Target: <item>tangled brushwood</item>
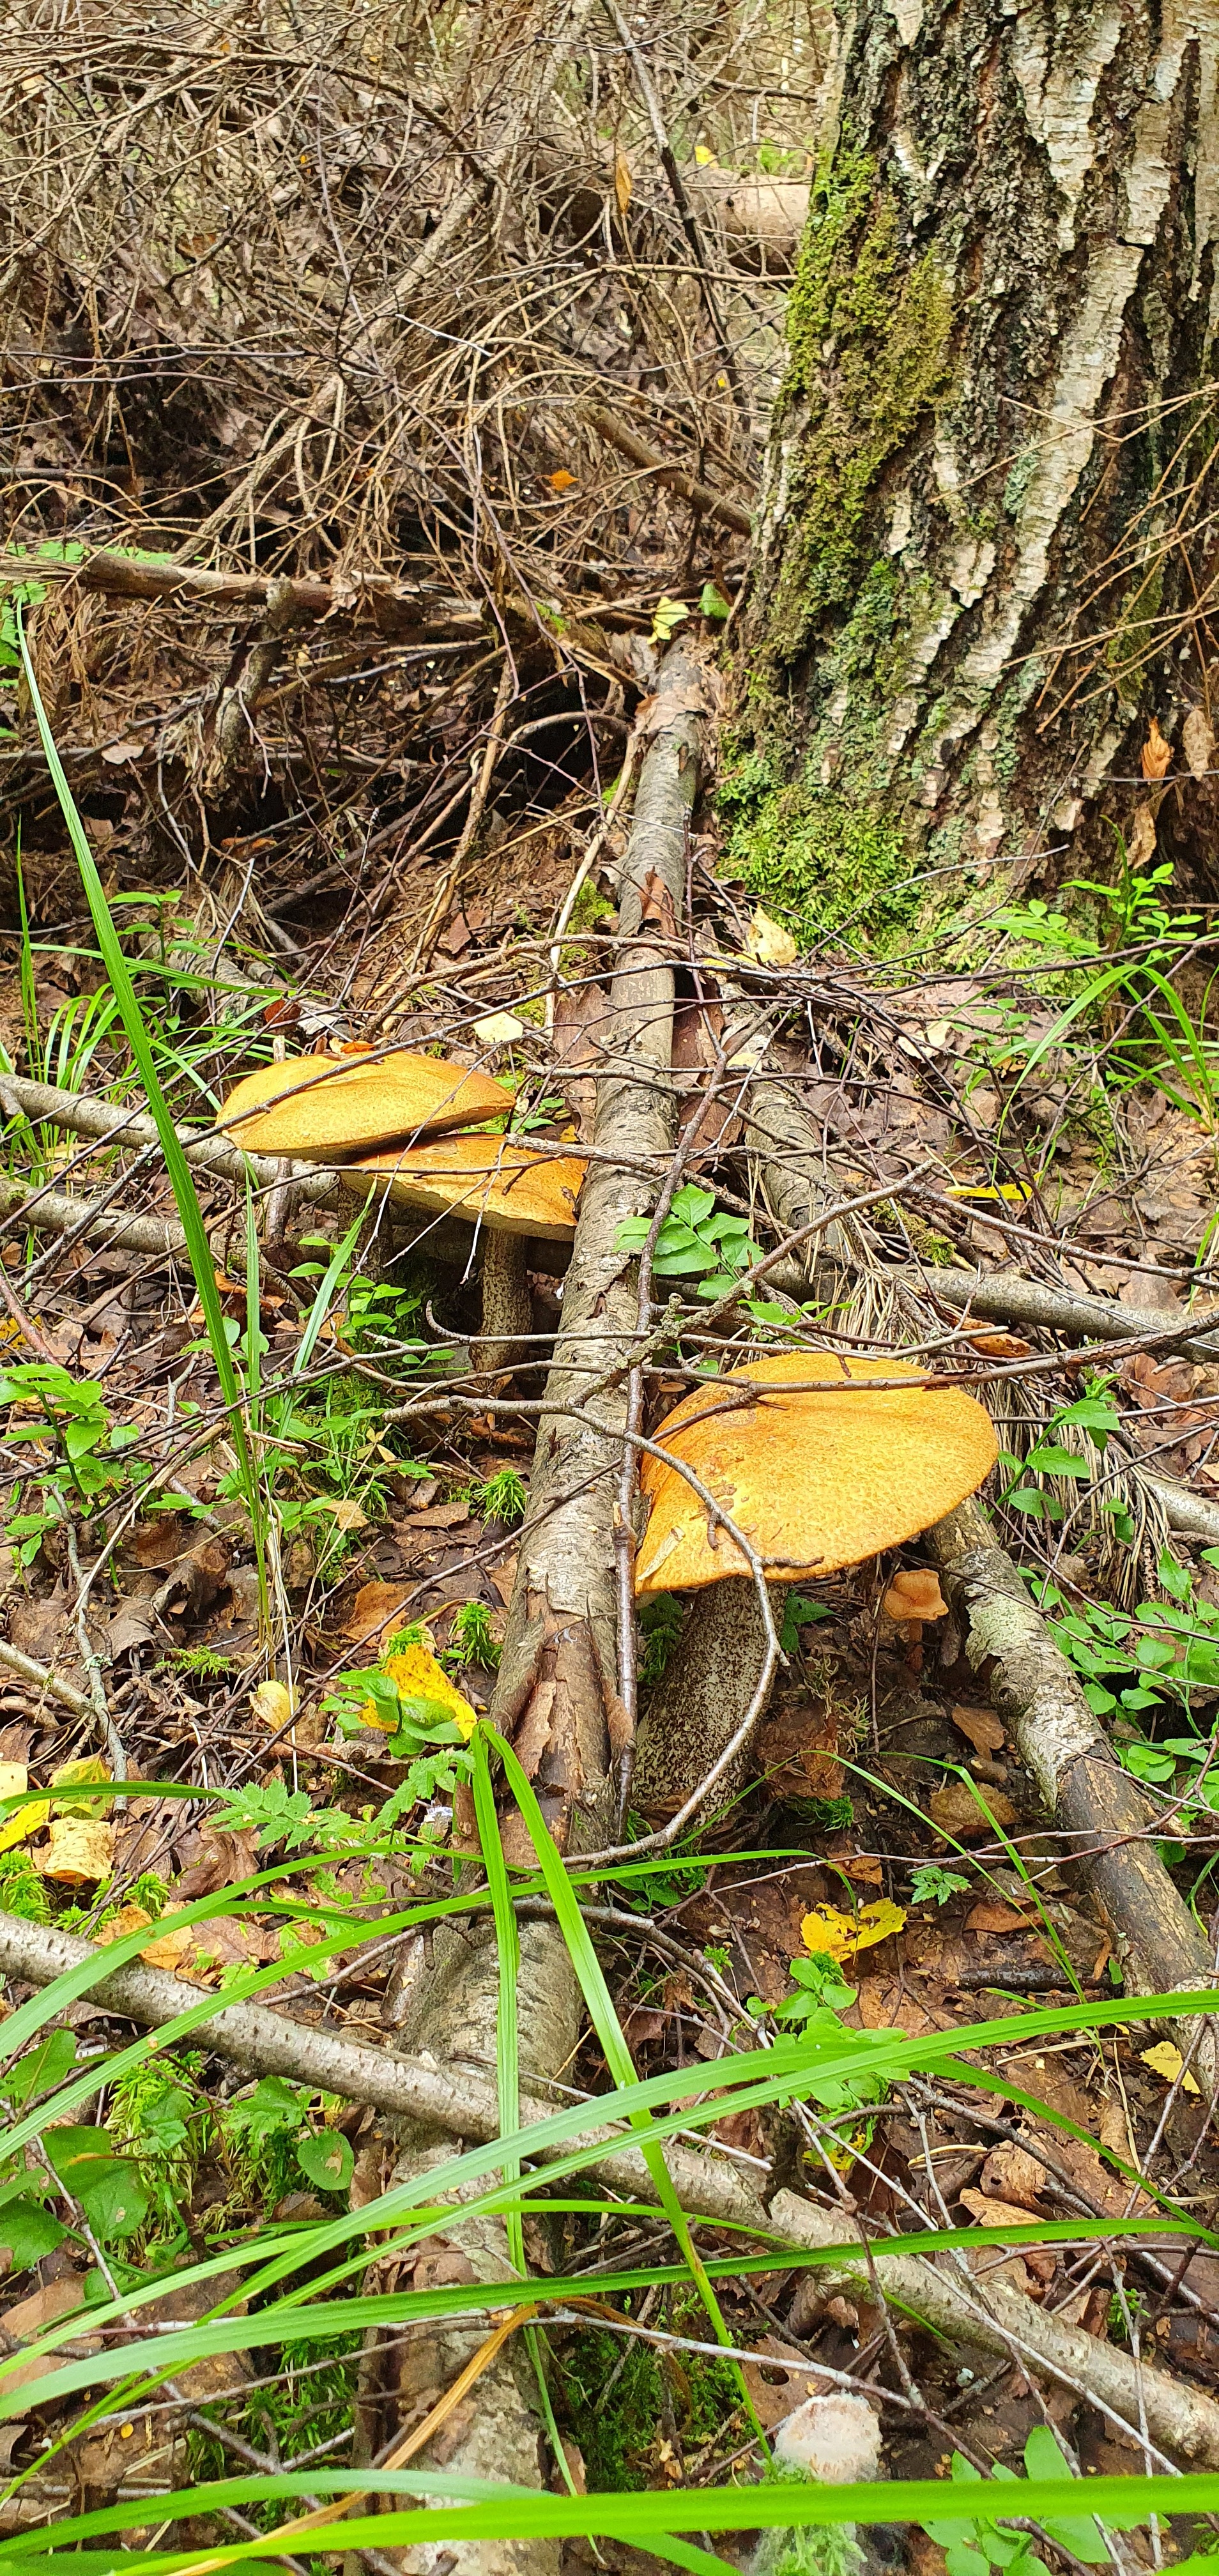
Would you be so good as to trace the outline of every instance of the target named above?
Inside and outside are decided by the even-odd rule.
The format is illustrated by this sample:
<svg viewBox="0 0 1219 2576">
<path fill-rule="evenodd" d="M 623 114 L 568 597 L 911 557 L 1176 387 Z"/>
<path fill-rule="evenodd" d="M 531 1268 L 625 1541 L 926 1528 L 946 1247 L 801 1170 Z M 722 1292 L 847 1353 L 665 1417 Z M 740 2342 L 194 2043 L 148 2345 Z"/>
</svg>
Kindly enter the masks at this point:
<svg viewBox="0 0 1219 2576">
<path fill-rule="evenodd" d="M 54 825 L 15 677 L 13 599 L 30 601 L 38 677 L 73 788 L 118 881 L 189 885 L 203 930 L 243 924 L 289 955 L 294 905 L 362 883 L 463 864 L 476 839 L 541 830 L 552 813 L 585 833 L 621 763 L 630 707 L 655 670 L 649 641 L 661 601 L 697 574 L 724 615 L 742 566 L 768 368 L 777 364 L 780 295 L 807 188 L 696 164 L 687 184 L 656 145 L 671 131 L 749 148 L 750 133 L 801 141 L 816 53 L 798 0 L 776 17 L 697 9 L 640 54 L 639 29 L 589 1 L 451 10 L 248 0 L 199 13 L 17 2 L 7 18 L 0 98 L 7 610 L 0 808 L 10 852 L 21 806 L 27 879 L 52 907 Z M 735 352 L 753 341 L 753 414 Z"/>
</svg>

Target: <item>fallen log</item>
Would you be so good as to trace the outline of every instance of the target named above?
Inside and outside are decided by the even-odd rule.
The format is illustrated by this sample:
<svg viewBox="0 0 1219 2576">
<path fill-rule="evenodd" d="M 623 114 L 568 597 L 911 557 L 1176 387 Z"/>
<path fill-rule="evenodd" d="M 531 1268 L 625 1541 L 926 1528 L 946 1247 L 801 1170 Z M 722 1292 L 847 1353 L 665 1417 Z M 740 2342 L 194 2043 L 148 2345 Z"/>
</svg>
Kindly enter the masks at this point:
<svg viewBox="0 0 1219 2576">
<path fill-rule="evenodd" d="M 887 2254 L 883 2236 L 867 2240 L 891 2297 L 945 2335 L 1021 2358 L 1135 2429 L 1143 2397 L 1152 2437 L 1176 2457 L 1219 2468 L 1219 2402 L 1202 2390 L 1136 2362 L 1128 2353 L 1061 2321 L 1007 2282 L 972 2286 L 923 2257 Z M 220 2006 L 190 2039 L 253 2075 L 275 2075 L 422 2122 L 431 2132 L 473 2143 L 493 2140 L 501 2129 L 494 2084 L 477 2070 L 382 2051 L 282 2017 L 264 2005 L 237 2002 Z M 799 2248 L 840 2246 L 857 2232 L 844 2210 L 826 2210 L 786 2190 L 767 2209 L 748 2176 L 711 2146 L 698 2152 L 671 2140 L 664 2149 L 669 2176 L 683 2209 L 718 2224 L 754 2230 L 769 2244 Z M 92 2001 L 145 2027 L 162 2028 L 189 2008 L 196 1990 L 163 1971 L 132 1964 L 105 1972 L 88 1989 Z M 0 1972 L 39 1986 L 99 1955 L 95 1945 L 55 1929 L 0 1914 Z M 596 2131 L 593 2100 L 587 2137 L 605 2136 L 605 2150 L 588 2172 L 609 2189 L 655 2205 L 657 2188 L 638 2147 L 617 2133 Z M 863 2260 L 848 2253 L 820 2275 L 827 2295 L 860 2290 Z M 521 2126 L 544 2119 L 554 2106 L 543 2091 L 521 2084 Z M 542 2160 L 567 2154 L 564 2145 L 540 2151 Z"/>
<path fill-rule="evenodd" d="M 1004 1272 L 994 1274 L 953 1266 L 923 1269 L 922 1278 L 931 1295 L 961 1311 L 969 1311 L 989 1319 L 1061 1332 L 1075 1337 L 1125 1342 L 1144 1335 L 1155 1340 L 1160 1352 L 1179 1351 L 1193 1360 L 1213 1363 L 1219 1359 L 1219 1318 L 1209 1330 L 1207 1321 L 1182 1317 L 1179 1335 L 1163 1309 L 1142 1308 L 1084 1295 Z"/>
<path fill-rule="evenodd" d="M 883 2256 L 883 2245 L 873 2242 L 874 2254 L 883 2257 L 883 2284 L 892 2299 L 938 2334 L 1031 2364 L 1129 2427 L 1139 2424 L 1141 2408 L 1150 2439 L 1177 2459 L 1210 2464 L 1218 2458 L 1219 2404 L 1208 2393 L 1133 2359 L 1129 2354 L 1044 2310 L 1009 2282 L 995 2279 L 973 2283 L 918 2256 Z M 810 2247 L 839 2244 L 848 2221 L 784 2190 L 772 2204 L 771 2223 L 786 2242 Z M 820 2280 L 849 2294 L 861 2290 L 861 2266 L 846 2264 Z"/>
<path fill-rule="evenodd" d="M 937 1567 L 974 1671 L 988 1667 L 989 1689 L 1068 1852 L 1074 1852 L 1107 1923 L 1122 1947 L 1128 1981 L 1144 1994 L 1200 1989 L 1214 1973 L 1209 1946 L 1159 1856 L 1154 1812 L 1135 1780 L 1122 1768 L 1071 1666 L 1050 1633 L 1012 1560 L 998 1542 L 983 1507 L 973 1497 L 929 1530 L 923 1543 Z M 1198 2050 L 1209 2077 L 1217 2063 L 1214 2035 L 1208 2024 Z"/>
<path fill-rule="evenodd" d="M 72 1133 L 141 1146 L 160 1146 L 157 1124 L 147 1112 L 121 1108 L 113 1104 L 7 1073 L 0 1077 L 0 1106 L 9 1117 L 23 1115 L 30 1121 L 57 1125 Z M 200 1137 L 195 1129 L 180 1126 L 176 1131 L 189 1163 L 242 1183 L 248 1173 L 257 1187 L 274 1187 L 278 1166 L 269 1158 L 243 1153 L 221 1136 Z M 293 1168 L 293 1186 L 302 1197 L 321 1204 L 338 1194 L 334 1173 L 310 1170 L 303 1165 Z"/>
<path fill-rule="evenodd" d="M 539 1421 L 532 1481 L 491 1719 L 517 1748 L 560 1850 L 594 1849 L 613 1840 L 615 1755 L 618 1751 L 615 1502 L 628 1404 L 626 1375 L 638 1321 L 633 1259 L 616 1249 L 621 1222 L 651 1209 L 675 1139 L 677 1102 L 671 1079 L 673 926 L 684 910 L 687 820 L 696 795 L 706 690 L 697 662 L 677 647 L 665 657 L 650 717 L 623 879 L 615 968 L 604 1023 L 592 1155 L 581 1197 L 558 1334 Z M 405 2044 L 440 2061 L 470 2055 L 494 2065 L 501 1968 L 492 1922 L 484 1916 L 468 1926 L 437 1929 L 433 1968 L 404 2032 Z M 516 1991 L 522 2079 L 556 2078 L 573 2058 L 581 2034 L 582 2000 L 574 1966 L 557 1923 L 523 1922 Z M 445 2462 L 463 2475 L 493 2474 L 537 2484 L 541 2419 L 526 2352 L 515 2337 L 484 2376 L 468 2434 Z M 476 2245 L 458 2225 L 453 2240 L 486 2278 L 502 2277 L 507 2255 L 503 2223 L 479 2223 Z M 417 2118 L 408 2125 L 400 2171 L 411 2173 L 438 2159 L 437 2125 Z M 488 2544 L 471 2555 L 469 2576 L 520 2576 L 510 2544 Z M 468 2356 L 469 2336 L 445 2330 L 437 2338 L 440 2382 Z M 533 1857 L 515 1810 L 502 1820 L 504 1851 L 512 1863 Z M 557 2571 L 557 2558 L 543 2549 L 530 2554 L 530 2569 Z"/>
</svg>

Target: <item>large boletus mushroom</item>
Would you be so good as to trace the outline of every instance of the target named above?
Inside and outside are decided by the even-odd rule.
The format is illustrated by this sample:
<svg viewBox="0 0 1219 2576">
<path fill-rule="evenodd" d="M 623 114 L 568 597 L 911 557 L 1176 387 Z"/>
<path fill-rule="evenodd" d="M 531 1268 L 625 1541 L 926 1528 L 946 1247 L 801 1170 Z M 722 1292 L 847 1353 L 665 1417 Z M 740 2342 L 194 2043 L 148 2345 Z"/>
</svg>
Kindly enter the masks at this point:
<svg viewBox="0 0 1219 2576">
<path fill-rule="evenodd" d="M 995 1431 L 986 1410 L 964 1390 L 932 1384 L 925 1371 L 885 1359 L 847 1359 L 826 1352 L 784 1352 L 698 1385 L 662 1423 L 654 1437 L 668 1453 L 689 1465 L 765 1563 L 768 1587 L 821 1578 L 919 1535 L 980 1486 L 998 1456 Z M 646 1812 L 672 1812 L 692 1795 L 744 1720 L 763 1663 L 764 1629 L 756 1589 L 741 1550 L 675 1468 L 647 1454 L 639 1482 L 652 1507 L 636 1563 L 636 1597 L 717 1589 L 687 1616 L 679 1643 L 640 1728 L 635 1795 Z M 731 1779 L 716 1784 L 720 1796 L 740 1783 L 748 1747 Z"/>
<path fill-rule="evenodd" d="M 365 1156 L 343 1168 L 343 1186 L 373 1193 L 382 1188 L 392 1207 L 428 1217 L 457 1216 L 477 1228 L 481 1243 L 482 1329 L 472 1348 L 473 1365 L 482 1374 L 512 1366 L 531 1327 L 531 1304 L 526 1273 L 526 1238 L 568 1243 L 574 1239 L 576 1204 L 587 1166 L 583 1157 L 548 1155 L 499 1133 L 454 1136 L 443 1142 Z"/>
<path fill-rule="evenodd" d="M 239 1146 L 264 1155 L 329 1160 L 371 1152 L 396 1142 L 407 1143 L 509 1114 L 514 1104 L 514 1092 L 482 1072 L 445 1060 L 400 1050 L 383 1057 L 360 1053 L 347 1058 L 312 1056 L 262 1066 L 239 1082 L 225 1104 L 221 1128 Z"/>
</svg>

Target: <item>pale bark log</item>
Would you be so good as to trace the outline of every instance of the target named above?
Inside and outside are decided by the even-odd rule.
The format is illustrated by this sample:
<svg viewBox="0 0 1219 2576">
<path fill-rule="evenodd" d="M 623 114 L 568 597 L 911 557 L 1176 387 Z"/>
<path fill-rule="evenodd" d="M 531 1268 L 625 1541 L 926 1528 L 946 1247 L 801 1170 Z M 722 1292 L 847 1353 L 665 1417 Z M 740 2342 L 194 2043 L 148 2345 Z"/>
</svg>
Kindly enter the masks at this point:
<svg viewBox="0 0 1219 2576">
<path fill-rule="evenodd" d="M 1152 2437 L 1182 2459 L 1219 2467 L 1219 2403 L 1202 2391 L 1136 2365 L 1128 2354 L 1053 2317 L 1009 2284 L 991 2284 L 983 2302 L 924 2258 L 885 2255 L 882 2239 L 872 2239 L 883 2282 L 892 2297 L 947 2335 L 997 2351 L 1010 2351 L 1013 2338 L 1032 2364 L 1138 2425 L 1141 2393 L 1146 2395 Z M 408 2112 L 434 2132 L 471 2142 L 494 2138 L 500 2127 L 493 2083 L 485 2075 L 395 2056 L 293 2022 L 258 2004 L 222 2005 L 201 2033 L 207 2049 L 252 2073 L 278 2075 L 391 2112 Z M 764 2233 L 768 2242 L 802 2248 L 840 2244 L 853 2233 L 849 2218 L 783 2191 L 767 2211 L 748 2180 L 726 2158 L 669 2143 L 664 2153 L 680 2204 L 692 2215 Z M 95 1946 L 51 1928 L 0 1915 L 0 1972 L 41 1986 L 96 1954 Z M 162 2027 L 190 2006 L 192 1988 L 159 1970 L 132 1965 L 109 1972 L 88 1989 L 94 2001 L 147 2027 Z M 606 2151 L 588 2171 L 591 2177 L 623 2195 L 655 2203 L 655 2186 L 638 2149 L 606 2134 Z M 844 2255 L 840 2266 L 820 2274 L 826 2293 L 858 2291 L 863 2265 Z M 552 2106 L 542 2094 L 522 2086 L 522 2126 L 545 2117 Z M 502 2455 L 489 2474 L 505 2475 L 509 2464 Z"/>
<path fill-rule="evenodd" d="M 1212 0 L 1027 6 L 1000 12 L 987 0 L 902 0 L 890 9 L 840 0 L 820 173 L 789 306 L 789 376 L 776 413 L 761 504 L 751 602 L 740 626 L 745 738 L 763 757 L 757 797 L 781 893 L 797 883 L 829 920 L 925 861 L 952 872 L 928 884 L 928 901 L 957 910 L 975 869 L 982 896 L 994 890 L 993 863 L 1063 845 L 1108 814 L 1130 829 L 1147 714 L 1169 735 L 1206 685 L 1196 657 L 1175 651 L 1210 574 L 1204 539 L 1175 542 L 1177 516 L 1205 533 L 1215 506 L 1215 464 L 1196 453 L 1190 408 L 1212 373 L 1219 215 L 1219 118 Z M 1213 785 L 1161 804 L 1159 825 L 1213 872 Z"/>
<path fill-rule="evenodd" d="M 1215 1980 L 1208 1944 L 1158 1856 L 1154 1811 L 1132 1777 L 1121 1768 L 1072 1668 L 1049 1632 L 1013 1562 L 997 1542 L 983 1508 L 972 1498 L 927 1533 L 924 1541 L 964 1632 L 966 1652 L 974 1670 L 987 1666 L 991 1696 L 1041 1794 L 1047 1813 L 1064 1838 L 1064 1853 L 1075 1853 L 1108 1925 L 1124 1945 L 1127 1981 L 1141 1993 L 1206 1990 Z M 1213 2026 L 1208 2024 L 1198 2048 L 1199 2076 L 1216 2065 Z"/>
<path fill-rule="evenodd" d="M 560 1849 L 594 1848 L 613 1839 L 610 1725 L 616 1714 L 615 1495 L 627 1403 L 624 1373 L 637 1321 L 633 1262 L 616 1249 L 620 1223 L 649 1207 L 674 1140 L 677 1108 L 670 1074 L 673 972 L 651 899 L 661 887 L 679 922 L 684 902 L 686 826 L 697 788 L 705 692 L 698 665 L 676 648 L 664 661 L 637 793 L 620 909 L 619 939 L 598 1087 L 593 1156 L 583 1188 L 558 1337 L 536 1443 L 530 1498 L 492 1716 L 517 1747 Z M 414 2048 L 494 2069 L 499 1967 L 493 1925 L 483 1919 L 436 1936 L 434 1972 L 405 2035 Z M 580 2036 L 581 1999 L 572 1960 L 556 1923 L 521 1925 L 518 2009 L 520 2061 L 525 2077 L 557 2076 L 571 2063 Z M 498 2474 L 540 2483 L 540 2419 L 526 2353 L 515 2339 L 481 2382 L 469 2432 L 447 2456 L 455 2472 L 486 2474 L 489 2436 L 499 2451 Z M 463 2576 L 557 2576 L 558 2547 L 488 2542 L 467 2552 Z M 434 2136 L 416 2122 L 407 2133 L 400 2170 L 413 2171 L 434 2152 Z M 503 1841 L 510 1861 L 527 1862 L 532 1846 L 515 1812 L 504 1816 Z M 410 2554 L 411 2576 L 437 2576 L 443 2547 L 422 2542 Z M 499 2226 L 476 2254 L 481 2268 L 507 2259 Z M 474 2349 L 459 2333 L 445 2340 L 448 2361 Z"/>
<path fill-rule="evenodd" d="M 952 2342 L 965 2341 L 990 2352 L 1012 2354 L 1013 2343 L 1030 2365 L 1109 2409 L 1132 2428 L 1139 2424 L 1141 2404 L 1145 2404 L 1147 2429 L 1153 2441 L 1182 2461 L 1206 2465 L 1219 2461 L 1219 2403 L 1206 2392 L 1132 2360 L 1130 2355 L 1047 2312 L 1010 2283 L 994 2279 L 975 2287 L 919 2256 L 884 2256 L 877 2269 L 890 2298 Z M 840 2242 L 851 2225 L 844 2212 L 827 2212 L 785 2190 L 772 2204 L 771 2222 L 786 2242 L 825 2247 Z M 819 2274 L 820 2285 L 850 2295 L 872 2296 L 862 2262 Z"/>
</svg>

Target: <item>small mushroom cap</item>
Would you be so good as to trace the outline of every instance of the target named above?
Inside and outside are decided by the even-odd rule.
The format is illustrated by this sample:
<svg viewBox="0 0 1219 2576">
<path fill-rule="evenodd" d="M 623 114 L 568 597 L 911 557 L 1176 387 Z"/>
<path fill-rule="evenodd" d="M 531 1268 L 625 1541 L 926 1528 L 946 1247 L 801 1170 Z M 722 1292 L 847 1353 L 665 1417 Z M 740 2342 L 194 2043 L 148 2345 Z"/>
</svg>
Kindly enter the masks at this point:
<svg viewBox="0 0 1219 2576">
<path fill-rule="evenodd" d="M 938 1575 L 933 1568 L 898 1569 L 893 1577 L 884 1597 L 883 1608 L 888 1617 L 896 1622 L 924 1622 L 937 1620 L 948 1615 L 949 1606 L 942 1596 Z"/>
<path fill-rule="evenodd" d="M 768 1581 L 783 1583 L 825 1575 L 913 1537 L 940 1519 L 982 1483 L 997 1457 L 996 1433 L 984 1408 L 962 1389 L 932 1387 L 925 1372 L 885 1359 L 843 1359 L 825 1352 L 788 1352 L 760 1360 L 695 1388 L 664 1421 L 654 1437 L 692 1468 L 762 1558 L 778 1560 L 767 1567 Z M 636 1595 L 692 1589 L 750 1570 L 739 1548 L 722 1528 L 709 1537 L 706 1507 L 682 1476 L 649 1454 L 641 1465 L 640 1483 L 653 1508 L 637 1560 Z M 868 1379 L 907 1381 L 867 1392 Z M 756 1404 L 739 1401 L 750 1385 L 760 1390 Z"/>
<path fill-rule="evenodd" d="M 587 1167 L 584 1158 L 542 1155 L 498 1134 L 456 1136 L 441 1143 L 367 1157 L 341 1171 L 343 1185 L 366 1192 L 386 1183 L 391 1204 L 400 1209 L 435 1216 L 454 1214 L 488 1230 L 569 1243 L 574 1236 L 576 1203 Z"/>
<path fill-rule="evenodd" d="M 223 1132 L 251 1152 L 287 1156 L 328 1157 L 376 1151 L 394 1140 L 439 1133 L 505 1114 L 513 1107 L 514 1093 L 487 1075 L 447 1061 L 398 1050 L 383 1058 L 364 1056 L 348 1060 L 313 1056 L 262 1066 L 239 1082 L 225 1104 Z"/>
</svg>

